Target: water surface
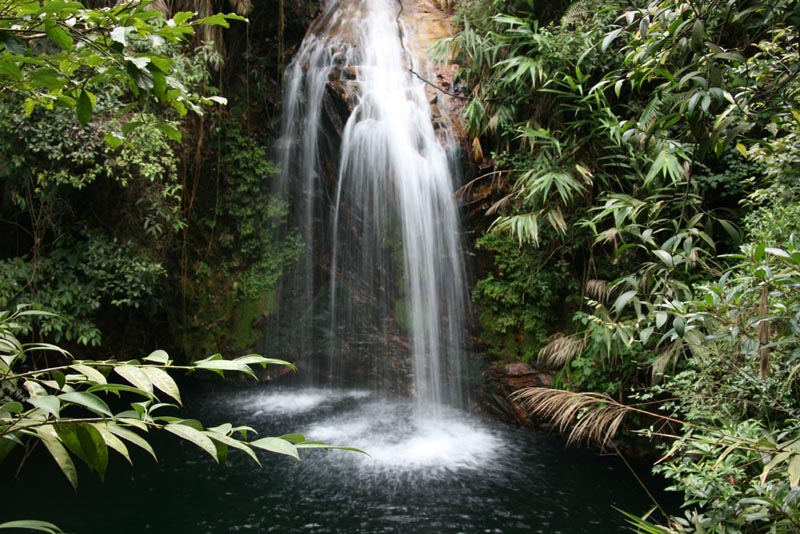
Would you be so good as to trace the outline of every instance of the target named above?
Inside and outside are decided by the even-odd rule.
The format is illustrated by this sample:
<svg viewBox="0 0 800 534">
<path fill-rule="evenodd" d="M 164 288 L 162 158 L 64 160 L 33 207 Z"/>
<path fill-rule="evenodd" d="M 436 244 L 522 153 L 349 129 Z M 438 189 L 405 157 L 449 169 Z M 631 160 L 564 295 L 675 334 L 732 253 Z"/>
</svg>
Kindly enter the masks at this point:
<svg viewBox="0 0 800 534">
<path fill-rule="evenodd" d="M 160 460 L 157 464 L 144 454 L 136 455 L 133 469 L 117 457 L 110 467 L 105 485 L 93 474 L 81 472 L 81 486 L 76 496 L 48 458 L 30 464 L 19 482 L 7 483 L 0 519 L 34 517 L 56 522 L 68 531 L 80 534 L 149 532 L 179 534 L 243 532 L 264 533 L 602 533 L 627 532 L 616 507 L 641 514 L 650 506 L 632 475 L 618 459 L 564 447 L 563 441 L 547 434 L 511 427 L 461 412 L 446 412 L 437 417 L 413 417 L 413 403 L 378 398 L 364 391 L 289 390 L 261 386 L 245 389 L 213 387 L 187 395 L 192 414 L 210 424 L 228 421 L 253 426 L 266 436 L 299 431 L 311 438 L 363 448 L 370 456 L 341 451 L 305 451 L 301 462 L 277 455 L 262 454 L 262 468 L 233 451 L 226 467 L 217 465 L 201 451 L 170 436 L 154 437 Z"/>
</svg>

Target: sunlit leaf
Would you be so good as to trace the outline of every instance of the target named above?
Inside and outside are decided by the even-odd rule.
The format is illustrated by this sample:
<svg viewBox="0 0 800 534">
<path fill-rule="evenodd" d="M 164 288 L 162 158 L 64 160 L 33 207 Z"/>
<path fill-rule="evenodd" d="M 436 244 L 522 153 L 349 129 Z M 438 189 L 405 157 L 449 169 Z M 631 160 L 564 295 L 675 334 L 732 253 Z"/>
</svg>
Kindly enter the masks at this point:
<svg viewBox="0 0 800 534">
<path fill-rule="evenodd" d="M 299 461 L 300 459 L 296 445 L 284 439 L 272 437 L 266 437 L 255 441 L 249 442 L 250 446 L 265 450 L 271 452 L 290 456 Z"/>
<path fill-rule="evenodd" d="M 207 435 L 202 432 L 184 424 L 178 423 L 175 423 L 164 426 L 165 430 L 178 436 L 194 444 L 209 454 L 215 461 L 219 461 L 217 454 L 217 449 L 212 440 Z"/>
</svg>

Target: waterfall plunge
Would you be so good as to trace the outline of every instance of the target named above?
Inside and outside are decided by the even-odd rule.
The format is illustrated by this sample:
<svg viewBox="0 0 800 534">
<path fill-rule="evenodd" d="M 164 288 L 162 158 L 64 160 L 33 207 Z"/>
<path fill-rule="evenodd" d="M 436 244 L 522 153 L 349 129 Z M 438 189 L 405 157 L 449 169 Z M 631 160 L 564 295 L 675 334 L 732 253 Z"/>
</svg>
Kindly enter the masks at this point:
<svg viewBox="0 0 800 534">
<path fill-rule="evenodd" d="M 296 293 L 296 305 L 310 311 L 321 295 L 319 264 L 330 264 L 327 299 L 331 341 L 327 344 L 333 381 L 354 370 L 348 364 L 354 351 L 372 352 L 377 363 L 360 362 L 355 365 L 373 367 L 365 372 L 377 387 L 385 383 L 390 340 L 402 332 L 408 334 L 413 392 L 419 411 L 436 412 L 441 405 L 460 405 L 462 397 L 462 324 L 465 300 L 457 207 L 454 200 L 451 166 L 432 126 L 432 111 L 422 82 L 409 72 L 411 58 L 402 37 L 407 30 L 400 21 L 400 4 L 387 0 L 330 2 L 307 36 L 287 73 L 282 165 L 284 189 L 296 204 L 299 225 L 307 244 L 302 289 Z M 336 124 L 329 93 L 333 86 L 346 89 L 350 112 L 345 124 Z M 326 182 L 326 151 L 338 164 L 335 183 Z M 305 347 L 324 342 L 307 333 L 298 339 Z"/>
</svg>

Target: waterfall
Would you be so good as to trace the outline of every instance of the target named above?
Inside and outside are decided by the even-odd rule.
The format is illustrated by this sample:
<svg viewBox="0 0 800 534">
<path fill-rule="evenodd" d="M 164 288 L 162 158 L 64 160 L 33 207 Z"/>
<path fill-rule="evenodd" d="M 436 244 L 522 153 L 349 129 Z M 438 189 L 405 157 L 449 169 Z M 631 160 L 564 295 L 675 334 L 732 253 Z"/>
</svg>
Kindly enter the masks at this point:
<svg viewBox="0 0 800 534">
<path fill-rule="evenodd" d="M 328 359 L 325 375 L 338 382 L 355 373 L 375 387 L 393 389 L 397 376 L 412 375 L 405 388 L 411 390 L 420 411 L 431 412 L 444 405 L 457 406 L 462 402 L 463 318 L 465 307 L 465 285 L 452 163 L 433 126 L 431 105 L 422 80 L 412 73 L 426 69 L 422 61 L 411 57 L 407 41 L 410 30 L 401 20 L 402 5 L 395 0 L 330 1 L 307 35 L 286 74 L 281 186 L 294 204 L 298 224 L 306 242 L 300 287 L 292 294 L 293 305 L 301 309 L 301 315 L 320 314 L 327 320 L 305 322 L 305 332 L 296 336 L 303 352 L 313 352 L 323 346 Z M 324 322 L 327 335 L 317 332 Z"/>
</svg>

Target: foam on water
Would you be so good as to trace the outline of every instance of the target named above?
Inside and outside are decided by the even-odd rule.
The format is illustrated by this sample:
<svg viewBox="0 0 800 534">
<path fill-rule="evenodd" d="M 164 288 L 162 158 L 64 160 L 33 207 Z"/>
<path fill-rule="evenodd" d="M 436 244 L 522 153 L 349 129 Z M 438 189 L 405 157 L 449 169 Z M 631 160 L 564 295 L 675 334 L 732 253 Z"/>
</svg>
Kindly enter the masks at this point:
<svg viewBox="0 0 800 534">
<path fill-rule="evenodd" d="M 252 411 L 253 416 L 274 415 L 293 415 L 305 413 L 317 410 L 326 405 L 331 405 L 346 399 L 357 399 L 369 396 L 370 392 L 358 390 L 335 390 L 316 388 L 306 389 L 278 389 L 267 392 L 250 393 L 238 396 L 232 403 Z"/>
<path fill-rule="evenodd" d="M 424 419 L 410 415 L 413 411 L 409 402 L 380 400 L 367 398 L 352 409 L 314 423 L 304 430 L 308 437 L 332 443 L 344 443 L 364 450 L 368 455 L 353 455 L 346 458 L 360 471 L 369 473 L 390 472 L 397 474 L 407 472 L 434 474 L 462 470 L 475 470 L 485 468 L 492 463 L 495 450 L 499 447 L 501 441 L 480 419 L 454 410 L 442 412 L 435 417 Z"/>
</svg>

